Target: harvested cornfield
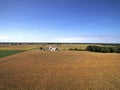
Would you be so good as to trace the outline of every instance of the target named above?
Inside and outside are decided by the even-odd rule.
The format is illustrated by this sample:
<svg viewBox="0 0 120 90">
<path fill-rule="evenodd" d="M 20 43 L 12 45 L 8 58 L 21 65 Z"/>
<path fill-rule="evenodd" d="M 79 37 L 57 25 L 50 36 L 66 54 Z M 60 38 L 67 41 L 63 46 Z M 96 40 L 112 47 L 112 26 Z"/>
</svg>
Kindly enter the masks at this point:
<svg viewBox="0 0 120 90">
<path fill-rule="evenodd" d="M 1 58 L 0 59 L 0 90 L 120 90 L 120 54 L 112 53 L 98 53 L 83 51 L 56 51 L 52 52 L 50 51 L 30 50 L 32 51 L 28 51 L 12 55 L 7 57 Z"/>
</svg>

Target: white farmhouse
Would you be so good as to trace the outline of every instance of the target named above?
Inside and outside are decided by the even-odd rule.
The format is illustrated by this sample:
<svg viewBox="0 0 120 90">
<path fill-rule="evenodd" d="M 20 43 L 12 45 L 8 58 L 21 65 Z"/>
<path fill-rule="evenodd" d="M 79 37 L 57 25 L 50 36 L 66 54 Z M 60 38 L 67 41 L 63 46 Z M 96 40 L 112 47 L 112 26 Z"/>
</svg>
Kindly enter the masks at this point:
<svg viewBox="0 0 120 90">
<path fill-rule="evenodd" d="M 51 51 L 55 51 L 59 49 L 56 47 L 49 46 L 51 47 L 47 48 Z"/>
</svg>

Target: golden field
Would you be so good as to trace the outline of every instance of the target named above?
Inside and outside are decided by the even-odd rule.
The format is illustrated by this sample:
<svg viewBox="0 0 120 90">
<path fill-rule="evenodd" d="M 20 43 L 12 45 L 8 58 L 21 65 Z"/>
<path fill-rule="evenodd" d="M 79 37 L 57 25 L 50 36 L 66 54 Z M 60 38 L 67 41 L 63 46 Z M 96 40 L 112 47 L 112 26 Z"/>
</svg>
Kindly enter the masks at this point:
<svg viewBox="0 0 120 90">
<path fill-rule="evenodd" d="M 0 58 L 0 90 L 120 90 L 120 54 L 114 53 L 96 53 L 84 51 L 45 51 L 35 50 L 31 50 L 29 51 L 28 51 L 16 54 L 2 58 Z"/>
<path fill-rule="evenodd" d="M 37 44 L 29 45 L 31 44 L 23 45 L 25 44 L 21 45 L 0 45 L 0 50 L 30 50 L 40 48 L 40 47 L 47 48 L 50 46 L 58 47 L 60 51 L 61 49 L 63 51 L 64 50 L 65 51 L 69 49 L 70 48 L 76 48 L 80 49 L 84 49 L 90 44 Z"/>
<path fill-rule="evenodd" d="M 44 45 L 0 45 L 0 50 L 29 50 L 43 46 Z"/>
</svg>

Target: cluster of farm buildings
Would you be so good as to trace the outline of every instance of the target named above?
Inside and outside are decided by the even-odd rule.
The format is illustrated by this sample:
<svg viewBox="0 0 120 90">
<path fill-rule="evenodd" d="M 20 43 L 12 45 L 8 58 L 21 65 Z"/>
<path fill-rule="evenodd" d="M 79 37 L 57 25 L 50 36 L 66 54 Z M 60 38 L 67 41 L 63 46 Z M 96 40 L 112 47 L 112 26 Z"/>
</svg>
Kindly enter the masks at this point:
<svg viewBox="0 0 120 90">
<path fill-rule="evenodd" d="M 49 46 L 48 50 L 51 51 L 55 51 L 59 49 L 56 47 Z"/>
</svg>

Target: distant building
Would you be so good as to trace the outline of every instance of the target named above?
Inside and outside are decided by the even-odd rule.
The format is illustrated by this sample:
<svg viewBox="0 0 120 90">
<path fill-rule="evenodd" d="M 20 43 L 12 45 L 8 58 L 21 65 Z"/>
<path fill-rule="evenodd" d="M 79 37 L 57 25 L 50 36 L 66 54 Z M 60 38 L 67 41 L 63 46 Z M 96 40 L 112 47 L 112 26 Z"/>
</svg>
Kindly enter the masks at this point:
<svg viewBox="0 0 120 90">
<path fill-rule="evenodd" d="M 48 49 L 48 50 L 53 51 L 59 50 L 57 49 L 59 48 L 55 47 L 50 46 Z"/>
</svg>

